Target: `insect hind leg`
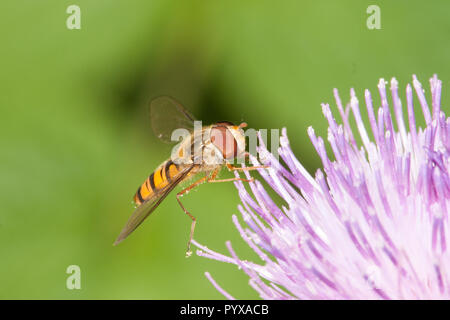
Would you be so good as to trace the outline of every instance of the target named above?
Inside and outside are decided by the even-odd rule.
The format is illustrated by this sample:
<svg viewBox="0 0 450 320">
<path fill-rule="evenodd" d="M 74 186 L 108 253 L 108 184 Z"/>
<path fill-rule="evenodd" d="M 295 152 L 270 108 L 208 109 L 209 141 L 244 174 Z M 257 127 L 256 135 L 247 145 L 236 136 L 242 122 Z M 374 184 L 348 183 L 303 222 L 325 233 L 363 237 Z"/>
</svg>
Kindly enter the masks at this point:
<svg viewBox="0 0 450 320">
<path fill-rule="evenodd" d="M 180 199 L 183 195 L 191 190 L 200 184 L 206 181 L 208 177 L 203 177 L 178 193 L 177 193 L 176 197 L 178 202 L 180 206 L 184 212 L 186 214 L 190 217 L 192 221 L 190 234 L 187 246 L 186 257 L 190 257 L 192 253 L 190 249 L 191 242 L 193 238 L 195 228 L 196 224 L 196 218 L 186 210 Z"/>
<path fill-rule="evenodd" d="M 226 179 L 216 179 L 219 169 L 215 169 L 209 176 L 206 176 L 198 180 L 186 188 L 179 192 L 176 196 L 178 202 L 180 206 L 184 212 L 186 214 L 190 217 L 192 221 L 190 234 L 187 246 L 186 257 L 190 257 L 192 253 L 190 249 L 191 244 L 193 237 L 196 224 L 196 218 L 185 208 L 180 199 L 183 195 L 199 185 L 205 182 L 211 183 L 226 182 L 236 181 L 253 182 L 253 179 L 234 178 Z"/>
</svg>

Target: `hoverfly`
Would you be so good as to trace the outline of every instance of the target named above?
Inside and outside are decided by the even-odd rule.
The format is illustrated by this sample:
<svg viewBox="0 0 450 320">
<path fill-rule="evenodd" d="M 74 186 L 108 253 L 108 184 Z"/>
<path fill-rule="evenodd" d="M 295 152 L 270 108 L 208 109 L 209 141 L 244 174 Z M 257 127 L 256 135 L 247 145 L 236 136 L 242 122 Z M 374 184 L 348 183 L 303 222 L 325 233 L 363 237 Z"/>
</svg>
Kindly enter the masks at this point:
<svg viewBox="0 0 450 320">
<path fill-rule="evenodd" d="M 244 122 L 237 126 L 228 121 L 222 121 L 208 126 L 204 126 L 199 130 L 194 130 L 194 118 L 180 103 L 169 97 L 164 96 L 154 99 L 150 104 L 150 115 L 152 128 L 157 137 L 166 142 L 173 142 L 171 138 L 175 129 L 187 129 L 188 133 L 175 148 L 170 159 L 162 163 L 145 181 L 138 189 L 134 197 L 136 208 L 113 245 L 118 244 L 131 234 L 159 205 L 180 182 L 187 180 L 196 175 L 202 173 L 205 175 L 177 193 L 176 198 L 181 208 L 192 220 L 186 254 L 187 258 L 191 254 L 190 247 L 196 223 L 196 219 L 190 212 L 186 210 L 180 199 L 186 193 L 205 182 L 211 183 L 237 181 L 249 182 L 253 180 L 245 179 L 238 177 L 226 179 L 216 179 L 220 170 L 226 166 L 229 171 L 240 170 L 252 170 L 266 167 L 265 166 L 237 167 L 231 165 L 235 159 L 242 159 L 247 156 L 245 137 L 243 129 L 248 125 Z"/>
</svg>

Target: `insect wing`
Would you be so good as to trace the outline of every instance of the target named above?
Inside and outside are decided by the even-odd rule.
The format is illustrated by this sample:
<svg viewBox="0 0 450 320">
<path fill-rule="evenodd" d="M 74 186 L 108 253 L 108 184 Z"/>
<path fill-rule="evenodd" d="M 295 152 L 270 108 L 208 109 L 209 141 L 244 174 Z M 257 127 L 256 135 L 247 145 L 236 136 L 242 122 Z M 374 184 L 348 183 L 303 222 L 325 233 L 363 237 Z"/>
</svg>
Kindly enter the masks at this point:
<svg viewBox="0 0 450 320">
<path fill-rule="evenodd" d="M 194 166 L 188 167 L 180 172 L 173 181 L 164 188 L 155 193 L 148 199 L 143 203 L 137 207 L 127 222 L 125 226 L 114 243 L 116 245 L 123 241 L 127 237 L 152 213 L 172 190 L 187 176 Z"/>
<path fill-rule="evenodd" d="M 154 99 L 150 104 L 150 115 L 152 128 L 156 136 L 166 143 L 175 142 L 171 140 L 173 131 L 177 129 L 187 129 L 187 132 L 191 132 L 194 127 L 194 122 L 195 118 L 179 103 L 172 98 L 167 96 L 162 96 Z"/>
</svg>

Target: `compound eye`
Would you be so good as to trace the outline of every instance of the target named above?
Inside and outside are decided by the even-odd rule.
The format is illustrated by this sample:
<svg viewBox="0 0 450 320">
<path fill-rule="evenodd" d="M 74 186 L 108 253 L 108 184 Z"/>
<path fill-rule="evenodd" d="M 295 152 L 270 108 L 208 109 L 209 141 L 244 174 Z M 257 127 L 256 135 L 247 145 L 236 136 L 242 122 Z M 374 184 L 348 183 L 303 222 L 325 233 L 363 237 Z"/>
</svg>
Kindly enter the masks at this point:
<svg viewBox="0 0 450 320">
<path fill-rule="evenodd" d="M 224 158 L 227 159 L 233 159 L 237 154 L 237 143 L 233 135 L 230 130 L 226 127 L 222 126 L 216 126 L 211 129 L 211 142 L 221 151 Z"/>
</svg>

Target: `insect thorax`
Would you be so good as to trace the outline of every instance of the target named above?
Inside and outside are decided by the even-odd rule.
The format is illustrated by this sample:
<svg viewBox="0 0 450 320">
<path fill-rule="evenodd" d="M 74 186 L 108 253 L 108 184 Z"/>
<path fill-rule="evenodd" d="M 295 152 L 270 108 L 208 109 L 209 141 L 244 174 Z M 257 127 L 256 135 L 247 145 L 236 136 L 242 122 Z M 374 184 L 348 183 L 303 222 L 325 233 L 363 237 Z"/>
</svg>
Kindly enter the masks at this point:
<svg viewBox="0 0 450 320">
<path fill-rule="evenodd" d="M 198 133 L 193 133 L 189 136 L 188 136 L 172 150 L 171 160 L 178 165 L 187 165 L 196 164 L 196 165 L 212 167 L 225 164 L 225 160 L 220 150 L 210 141 L 209 136 L 210 129 L 209 131 L 207 127 Z"/>
</svg>

